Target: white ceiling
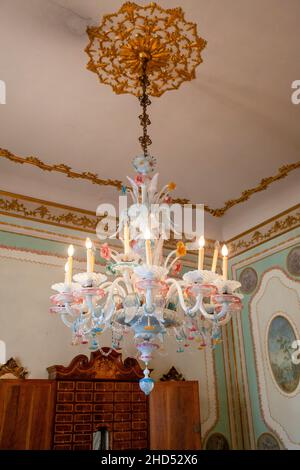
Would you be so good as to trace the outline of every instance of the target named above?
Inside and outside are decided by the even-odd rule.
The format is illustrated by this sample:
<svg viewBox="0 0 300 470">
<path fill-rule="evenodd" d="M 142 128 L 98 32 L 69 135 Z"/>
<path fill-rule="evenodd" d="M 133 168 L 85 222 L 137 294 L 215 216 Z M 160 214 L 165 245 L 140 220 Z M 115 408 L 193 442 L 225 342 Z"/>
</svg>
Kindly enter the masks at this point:
<svg viewBox="0 0 300 470">
<path fill-rule="evenodd" d="M 214 208 L 223 206 L 226 200 L 239 197 L 243 190 L 256 186 L 262 178 L 275 174 L 280 166 L 298 161 L 300 145 L 300 106 L 291 104 L 291 82 L 300 78 L 299 41 L 300 0 L 160 0 L 162 7 L 182 6 L 188 20 L 198 23 L 198 33 L 209 42 L 203 53 L 204 62 L 197 70 L 197 79 L 152 101 L 150 133 L 153 141 L 152 152 L 157 158 L 162 183 L 172 180 L 177 182 L 176 196 L 190 199 L 193 203 L 205 203 Z M 102 178 L 125 180 L 126 174 L 131 174 L 130 159 L 140 152 L 137 139 L 140 134 L 138 119 L 138 102 L 133 96 L 115 95 L 110 87 L 100 84 L 96 75 L 86 70 L 87 56 L 84 49 L 88 41 L 85 31 L 87 24 L 98 23 L 102 15 L 117 10 L 123 2 L 116 0 L 2 0 L 0 4 L 0 79 L 5 80 L 7 88 L 7 105 L 1 105 L 0 147 L 22 156 L 34 155 L 48 163 L 66 163 L 76 170 L 96 172 Z M 0 159 L 0 189 L 94 210 L 99 202 L 114 199 L 117 191 L 108 187 L 97 187 L 86 182 L 68 179 L 63 175 L 43 172 L 37 168 L 16 164 Z M 221 219 L 208 221 L 211 236 L 221 234 L 222 225 L 227 224 L 226 235 L 230 236 L 298 202 L 300 175 L 299 170 L 236 208 L 232 209 Z M 141 0 L 139 4 L 149 3 Z"/>
</svg>

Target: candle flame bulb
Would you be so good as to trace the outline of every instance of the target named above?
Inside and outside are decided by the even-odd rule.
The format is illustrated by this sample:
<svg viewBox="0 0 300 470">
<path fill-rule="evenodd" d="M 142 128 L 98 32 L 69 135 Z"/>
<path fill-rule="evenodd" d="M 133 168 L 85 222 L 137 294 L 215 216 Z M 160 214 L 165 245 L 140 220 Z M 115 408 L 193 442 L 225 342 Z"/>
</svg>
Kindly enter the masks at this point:
<svg viewBox="0 0 300 470">
<path fill-rule="evenodd" d="M 88 239 L 87 237 L 86 242 L 86 247 L 87 249 L 91 249 L 92 247 L 92 242 L 89 237 Z"/>
<path fill-rule="evenodd" d="M 223 257 L 227 257 L 228 255 L 228 249 L 225 243 L 222 247 L 222 248 L 221 252 Z"/>
<path fill-rule="evenodd" d="M 205 246 L 205 240 L 204 236 L 201 236 L 199 239 L 199 247 L 202 248 Z"/>
<path fill-rule="evenodd" d="M 68 247 L 68 256 L 70 257 L 74 255 L 74 247 L 75 246 L 71 245 Z"/>
</svg>

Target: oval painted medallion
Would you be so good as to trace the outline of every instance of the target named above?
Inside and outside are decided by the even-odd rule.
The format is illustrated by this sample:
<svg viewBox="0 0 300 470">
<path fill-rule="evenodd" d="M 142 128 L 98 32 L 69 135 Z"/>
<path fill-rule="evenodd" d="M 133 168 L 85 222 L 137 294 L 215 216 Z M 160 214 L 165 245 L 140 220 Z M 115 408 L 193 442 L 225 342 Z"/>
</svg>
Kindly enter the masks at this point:
<svg viewBox="0 0 300 470">
<path fill-rule="evenodd" d="M 297 338 L 291 323 L 282 315 L 277 315 L 270 323 L 268 334 L 268 351 L 269 359 L 274 378 L 280 389 L 286 393 L 291 393 L 295 391 L 299 383 L 300 377 L 300 365 L 297 365 L 292 362 L 292 354 L 296 350 L 292 348 L 292 344 Z"/>
</svg>

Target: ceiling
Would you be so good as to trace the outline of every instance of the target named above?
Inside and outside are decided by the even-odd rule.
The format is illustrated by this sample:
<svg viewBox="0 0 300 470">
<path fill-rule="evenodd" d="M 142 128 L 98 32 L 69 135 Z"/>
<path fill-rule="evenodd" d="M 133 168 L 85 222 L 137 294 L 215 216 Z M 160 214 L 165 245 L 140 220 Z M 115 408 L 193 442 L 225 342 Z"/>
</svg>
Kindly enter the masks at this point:
<svg viewBox="0 0 300 470">
<path fill-rule="evenodd" d="M 300 161 L 300 107 L 291 103 L 291 83 L 300 77 L 299 44 L 300 0 L 214 0 L 160 0 L 162 7 L 182 6 L 188 20 L 198 23 L 198 33 L 209 42 L 203 53 L 204 63 L 198 67 L 196 80 L 182 85 L 179 90 L 165 93 L 162 98 L 152 98 L 151 121 L 152 152 L 157 159 L 162 184 L 171 180 L 177 183 L 175 196 L 206 204 L 213 208 L 221 208 L 227 200 L 238 198 L 244 190 L 258 186 L 260 179 L 274 175 L 282 165 Z M 98 83 L 98 77 L 85 69 L 88 58 L 84 50 L 87 44 L 86 25 L 98 23 L 103 14 L 117 10 L 123 2 L 115 0 L 2 0 L 0 6 L 0 79 L 5 81 L 7 89 L 7 105 L 0 105 L 0 147 L 22 157 L 33 155 L 49 165 L 64 163 L 80 173 L 88 171 L 98 174 L 101 179 L 123 180 L 132 173 L 131 159 L 140 152 L 137 140 L 140 133 L 138 118 L 139 106 L 136 98 L 128 95 L 115 95 L 110 87 Z M 44 171 L 32 165 L 22 165 L 0 158 L 0 189 L 87 209 L 94 210 L 99 202 L 115 200 L 118 193 L 114 187 L 94 185 L 87 181 L 67 178 L 65 174 Z M 233 231 L 245 229 L 299 201 L 300 170 L 298 169 L 253 197 L 229 210 L 221 220 L 210 216 L 208 223 L 212 235 L 220 233 L 225 223 L 235 228 L 226 232 L 228 236 L 234 235 Z M 141 0 L 139 4 L 149 3 Z"/>
</svg>

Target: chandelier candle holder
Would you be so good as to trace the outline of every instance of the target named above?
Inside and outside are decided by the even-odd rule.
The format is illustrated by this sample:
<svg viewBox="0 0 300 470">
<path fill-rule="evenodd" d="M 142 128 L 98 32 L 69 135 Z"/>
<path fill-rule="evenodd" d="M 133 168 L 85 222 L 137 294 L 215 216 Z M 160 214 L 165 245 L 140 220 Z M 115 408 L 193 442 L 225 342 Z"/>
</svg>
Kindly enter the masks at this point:
<svg viewBox="0 0 300 470">
<path fill-rule="evenodd" d="M 241 283 L 227 279 L 228 263 L 228 251 L 226 245 L 222 246 L 223 266 L 222 275 L 215 273 L 220 249 L 218 241 L 215 245 L 211 270 L 204 270 L 205 240 L 202 235 L 198 241 L 198 269 L 186 272 L 180 279 L 173 277 L 180 272 L 182 257 L 186 256 L 186 247 L 182 240 L 178 242 L 175 249 L 164 258 L 164 243 L 170 230 L 177 233 L 171 217 L 160 217 L 160 211 L 172 201 L 171 193 L 177 186 L 172 182 L 158 190 L 158 174 L 153 174 L 156 162 L 148 149 L 152 142 L 148 134 L 150 95 L 159 96 L 166 90 L 178 88 L 182 82 L 195 78 L 195 68 L 202 62 L 201 53 L 207 42 L 198 36 L 196 25 L 185 21 L 181 8 L 163 9 L 154 3 L 142 7 L 127 1 L 118 12 L 104 17 L 100 26 L 87 29 L 90 40 L 86 50 L 89 56 L 88 69 L 96 73 L 102 83 L 110 84 L 116 93 L 131 93 L 138 96 L 142 111 L 139 117 L 143 132 L 139 140 L 143 152 L 132 160 L 136 175 L 133 179 L 128 177 L 130 185 L 123 187 L 122 192 L 132 198 L 132 204 L 121 214 L 117 233 L 123 245 L 121 252 L 111 249 L 106 242 L 100 246 L 100 256 L 108 262 L 107 271 L 111 276 L 95 272 L 95 261 L 93 245 L 90 239 L 86 240 L 87 267 L 85 272 L 72 275 L 74 248 L 69 246 L 64 282 L 52 285 L 57 294 L 51 296 L 51 312 L 60 315 L 63 322 L 72 330 L 72 344 L 89 344 L 89 349 L 102 351 L 101 334 L 108 329 L 112 331 L 112 348 L 120 350 L 126 332 L 132 332 L 140 360 L 145 363 L 144 378 L 140 380 L 140 389 L 149 395 L 155 383 L 149 376 L 148 366 L 154 353 L 160 350 L 166 336 L 173 335 L 178 343 L 177 353 L 181 353 L 193 343 L 200 350 L 208 346 L 214 348 L 221 340 L 221 327 L 227 324 L 233 315 L 242 309 L 242 295 L 235 292 Z"/>
</svg>

